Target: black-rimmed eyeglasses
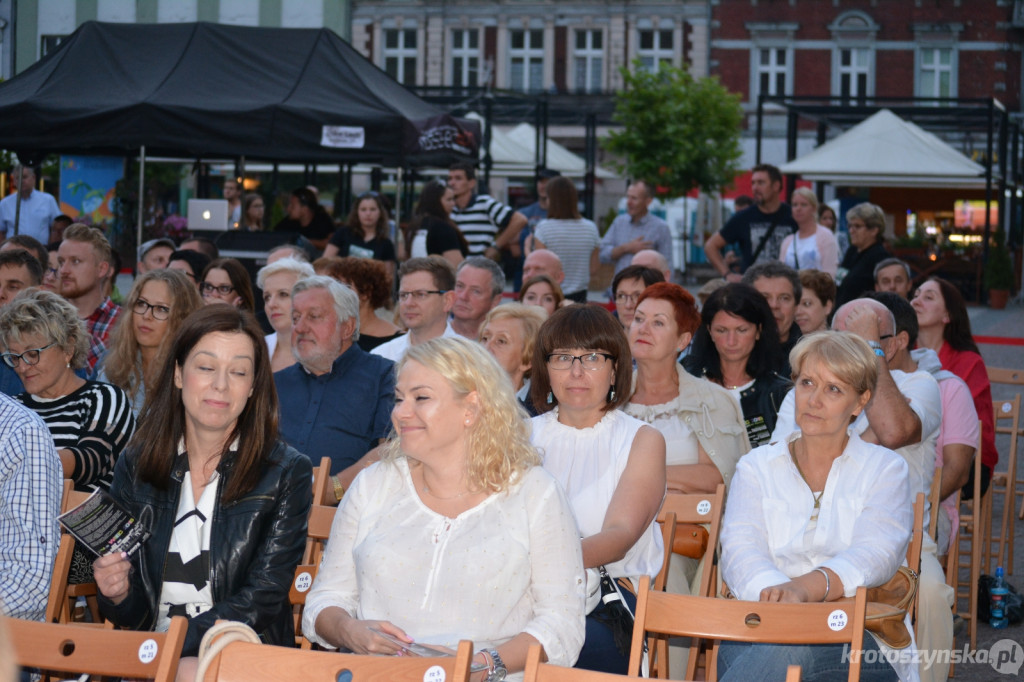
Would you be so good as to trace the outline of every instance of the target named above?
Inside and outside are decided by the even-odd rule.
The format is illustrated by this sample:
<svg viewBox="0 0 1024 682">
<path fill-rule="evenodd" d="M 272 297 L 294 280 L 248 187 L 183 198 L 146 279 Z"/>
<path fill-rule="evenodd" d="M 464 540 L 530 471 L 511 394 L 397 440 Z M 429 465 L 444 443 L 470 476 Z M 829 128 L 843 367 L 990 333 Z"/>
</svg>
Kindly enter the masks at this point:
<svg viewBox="0 0 1024 682">
<path fill-rule="evenodd" d="M 448 292 L 445 290 L 417 290 L 415 291 L 405 291 L 399 292 L 398 297 L 399 301 L 407 301 L 410 297 L 416 301 L 424 301 L 429 295 L 442 295 Z"/>
<path fill-rule="evenodd" d="M 547 363 L 550 369 L 557 370 L 569 370 L 577 359 L 585 370 L 595 371 L 603 367 L 608 360 L 614 360 L 614 356 L 608 353 L 598 352 L 592 352 L 580 356 L 576 356 L 569 354 L 563 354 L 554 353 L 547 356 Z"/>
<path fill-rule="evenodd" d="M 236 289 L 231 284 L 217 285 L 205 282 L 204 282 L 200 284 L 200 291 L 204 296 L 216 292 L 222 296 L 226 296 Z"/>
<path fill-rule="evenodd" d="M 0 353 L 0 358 L 7 365 L 13 369 L 18 367 L 19 362 L 23 361 L 28 366 L 33 366 L 38 364 L 41 352 L 56 345 L 56 342 L 51 342 L 45 346 L 33 349 L 28 349 L 19 354 L 10 352 Z"/>
<path fill-rule="evenodd" d="M 140 316 L 144 316 L 147 312 L 152 311 L 152 315 L 155 320 L 162 321 L 167 320 L 170 314 L 171 310 L 168 306 L 151 304 L 143 299 L 139 299 L 133 306 L 133 312 Z"/>
</svg>

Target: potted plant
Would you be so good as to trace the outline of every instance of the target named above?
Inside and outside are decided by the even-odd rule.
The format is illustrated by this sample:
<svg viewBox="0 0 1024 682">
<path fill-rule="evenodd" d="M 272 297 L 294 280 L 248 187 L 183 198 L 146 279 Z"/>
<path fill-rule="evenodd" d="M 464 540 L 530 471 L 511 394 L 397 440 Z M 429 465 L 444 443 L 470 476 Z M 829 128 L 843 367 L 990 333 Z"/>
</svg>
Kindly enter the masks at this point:
<svg viewBox="0 0 1024 682">
<path fill-rule="evenodd" d="M 1005 234 L 1001 227 L 996 230 L 994 237 L 994 243 L 990 246 L 988 260 L 986 264 L 984 281 L 989 297 L 989 306 L 994 309 L 1002 309 L 1006 307 L 1013 284 L 1013 269 L 1010 254 L 1005 243 Z"/>
</svg>

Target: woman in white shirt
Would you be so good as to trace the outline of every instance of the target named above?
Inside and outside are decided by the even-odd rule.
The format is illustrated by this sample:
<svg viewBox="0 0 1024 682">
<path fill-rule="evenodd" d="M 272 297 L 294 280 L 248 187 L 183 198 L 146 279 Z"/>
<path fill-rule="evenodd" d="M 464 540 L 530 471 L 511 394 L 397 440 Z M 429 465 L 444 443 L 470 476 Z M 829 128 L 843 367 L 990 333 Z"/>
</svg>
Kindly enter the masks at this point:
<svg viewBox="0 0 1024 682">
<path fill-rule="evenodd" d="M 813 191 L 805 187 L 794 190 L 791 204 L 793 218 L 798 227 L 798 231 L 786 237 L 781 246 L 779 259 L 795 269 L 818 269 L 835 277 L 839 260 L 839 248 L 835 235 L 827 228 L 819 224 L 817 219 L 818 205 L 817 198 Z"/>
<path fill-rule="evenodd" d="M 302 631 L 319 644 L 363 654 L 395 654 L 401 650 L 395 640 L 453 647 L 462 639 L 470 639 L 479 648 L 473 662 L 487 664 L 486 674 L 475 674 L 472 680 L 499 680 L 524 668 L 528 646 L 540 642 L 549 660 L 564 667 L 574 664 L 583 641 L 585 584 L 578 533 L 570 509 L 556 481 L 540 467 L 536 450 L 529 444 L 528 427 L 507 375 L 481 345 L 461 338 L 439 338 L 410 348 L 399 363 L 393 423 L 395 434 L 386 445 L 383 460 L 360 473 L 339 506 L 320 572 L 307 598 Z"/>
<path fill-rule="evenodd" d="M 738 462 L 723 521 L 721 562 L 724 579 L 738 599 L 753 601 L 820 602 L 854 596 L 858 586 L 878 586 L 889 580 L 904 561 L 913 519 L 906 461 L 889 449 L 864 442 L 848 427 L 869 401 L 877 380 L 876 356 L 864 340 L 848 332 L 820 332 L 803 337 L 791 353 L 798 430 L 785 439 L 756 448 Z M 835 679 L 838 669 L 846 677 L 843 645 L 722 644 L 718 661 L 721 680 L 782 679 L 789 665 L 802 665 L 803 680 Z M 913 656 L 900 658 L 894 666 L 878 654 L 862 658 L 861 680 L 918 680 Z M 888 649 L 873 637 L 864 637 L 865 650 Z"/>
<path fill-rule="evenodd" d="M 665 495 L 665 438 L 656 430 L 619 409 L 627 400 L 631 390 L 632 364 L 628 342 L 620 324 L 602 306 L 574 305 L 557 310 L 542 326 L 535 346 L 531 389 L 534 405 L 542 414 L 533 419 L 533 442 L 541 452 L 544 467 L 561 483 L 569 499 L 582 536 L 583 564 L 588 570 L 604 566 L 609 576 L 619 584 L 626 603 L 633 609 L 635 589 L 641 575 L 655 576 L 664 560 L 663 544 L 654 522 Z M 587 617 L 586 639 L 576 667 L 621 674 L 626 673 L 631 632 L 612 627 L 614 608 L 600 601 Z"/>
<path fill-rule="evenodd" d="M 290 366 L 296 362 L 291 347 L 292 317 L 292 305 L 291 296 L 292 288 L 298 280 L 315 275 L 312 265 L 286 256 L 263 267 L 257 273 L 257 286 L 262 292 L 265 313 L 271 326 L 275 331 L 265 337 L 270 355 L 272 371 L 277 372 Z"/>
<path fill-rule="evenodd" d="M 549 181 L 547 188 L 549 205 L 546 219 L 539 223 L 534 232 L 532 250 L 547 249 L 558 255 L 562 262 L 565 278 L 561 284 L 566 298 L 579 303 L 586 303 L 590 278 L 599 266 L 600 236 L 596 226 L 592 221 L 582 218 L 578 209 L 578 194 L 572 179 L 560 176 Z"/>
</svg>

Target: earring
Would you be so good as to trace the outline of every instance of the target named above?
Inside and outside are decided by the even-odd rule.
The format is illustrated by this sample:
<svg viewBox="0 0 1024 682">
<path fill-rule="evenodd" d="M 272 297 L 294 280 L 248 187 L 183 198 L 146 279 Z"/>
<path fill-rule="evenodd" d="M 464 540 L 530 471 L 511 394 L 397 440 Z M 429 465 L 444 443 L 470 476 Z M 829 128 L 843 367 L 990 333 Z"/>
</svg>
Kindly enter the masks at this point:
<svg viewBox="0 0 1024 682">
<path fill-rule="evenodd" d="M 70 362 L 67 362 L 66 364 L 66 368 L 70 368 L 71 367 Z"/>
<path fill-rule="evenodd" d="M 612 387 L 611 385 L 608 398 L 608 402 L 614 402 L 616 398 L 616 393 L 613 385 Z"/>
<path fill-rule="evenodd" d="M 546 404 L 551 405 L 554 401 L 553 392 L 549 391 L 546 398 Z"/>
</svg>

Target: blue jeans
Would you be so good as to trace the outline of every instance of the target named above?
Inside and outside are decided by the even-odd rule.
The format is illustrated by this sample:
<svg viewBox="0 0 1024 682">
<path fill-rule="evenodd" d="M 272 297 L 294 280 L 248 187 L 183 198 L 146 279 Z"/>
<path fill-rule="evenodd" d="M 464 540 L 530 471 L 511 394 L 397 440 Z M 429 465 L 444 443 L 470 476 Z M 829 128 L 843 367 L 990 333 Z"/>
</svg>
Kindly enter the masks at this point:
<svg viewBox="0 0 1024 682">
<path fill-rule="evenodd" d="M 785 680 L 788 665 L 801 665 L 801 681 L 806 682 L 845 682 L 848 678 L 850 664 L 842 659 L 846 645 L 825 644 L 817 645 L 788 645 L 735 642 L 721 642 L 717 661 L 718 679 L 722 682 L 764 680 Z M 869 664 L 862 658 L 860 679 L 865 682 L 889 682 L 898 680 L 898 676 L 890 663 L 881 656 L 869 656 L 874 661 Z M 864 651 L 878 651 L 878 646 L 873 637 L 865 632 L 864 641 Z"/>
<path fill-rule="evenodd" d="M 629 655 L 628 645 L 624 654 L 619 652 L 615 645 L 613 636 L 609 627 L 595 618 L 595 615 L 606 607 L 600 602 L 593 612 L 586 617 L 585 641 L 578 659 L 574 667 L 589 670 L 622 675 L 627 674 Z M 631 612 L 635 614 L 636 598 L 634 594 L 628 590 L 620 587 L 624 600 Z"/>
</svg>

